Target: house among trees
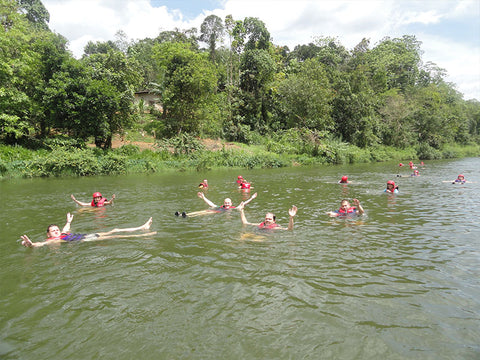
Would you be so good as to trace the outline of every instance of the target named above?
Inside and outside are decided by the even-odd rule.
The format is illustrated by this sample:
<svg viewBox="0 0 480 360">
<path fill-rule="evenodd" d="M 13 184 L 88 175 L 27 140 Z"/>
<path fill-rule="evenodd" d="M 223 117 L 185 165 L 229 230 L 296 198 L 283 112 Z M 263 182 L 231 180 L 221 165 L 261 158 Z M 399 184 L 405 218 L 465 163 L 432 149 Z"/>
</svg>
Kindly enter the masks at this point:
<svg viewBox="0 0 480 360">
<path fill-rule="evenodd" d="M 141 90 L 143 91 L 139 91 L 135 92 L 134 96 L 135 100 L 134 101 L 137 106 L 144 111 L 149 111 L 147 110 L 149 107 L 153 107 L 156 109 L 154 110 L 163 111 L 162 105 L 161 105 L 159 96 L 156 94 L 147 90 Z"/>
</svg>

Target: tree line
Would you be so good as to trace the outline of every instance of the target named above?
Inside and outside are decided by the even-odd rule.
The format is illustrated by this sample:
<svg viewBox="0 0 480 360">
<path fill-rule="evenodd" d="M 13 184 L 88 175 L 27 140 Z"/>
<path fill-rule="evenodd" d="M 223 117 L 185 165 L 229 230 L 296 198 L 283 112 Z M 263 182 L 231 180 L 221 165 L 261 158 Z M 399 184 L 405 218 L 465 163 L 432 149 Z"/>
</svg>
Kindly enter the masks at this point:
<svg viewBox="0 0 480 360">
<path fill-rule="evenodd" d="M 249 143 L 259 136 L 266 137 L 294 129 L 305 133 L 315 142 L 321 143 L 323 139 L 336 139 L 362 148 L 383 145 L 401 148 L 416 146 L 439 149 L 447 143 L 467 144 L 480 143 L 480 103 L 475 100 L 466 101 L 453 84 L 445 81 L 446 71 L 431 62 L 422 61 L 421 41 L 409 34 L 398 38 L 386 37 L 373 45 L 365 38 L 352 49 L 347 49 L 334 37 L 317 37 L 311 43 L 297 45 L 293 49 L 273 44 L 268 29 L 260 19 L 251 17 L 236 21 L 231 15 L 223 19 L 215 15 L 206 16 L 199 29 L 161 31 L 157 37 L 132 41 L 120 30 L 114 41 L 90 42 L 85 46 L 82 58 L 76 60 L 67 49 L 67 39 L 48 29 L 49 14 L 40 0 L 0 0 L 0 143 L 25 145 L 55 136 L 64 136 L 81 141 L 93 138 L 97 147 L 107 149 L 111 147 L 113 135 L 137 127 L 142 127 L 160 139 L 173 137 L 183 134 Z M 157 95 L 163 111 L 134 104 L 134 92 L 145 89 Z"/>
</svg>

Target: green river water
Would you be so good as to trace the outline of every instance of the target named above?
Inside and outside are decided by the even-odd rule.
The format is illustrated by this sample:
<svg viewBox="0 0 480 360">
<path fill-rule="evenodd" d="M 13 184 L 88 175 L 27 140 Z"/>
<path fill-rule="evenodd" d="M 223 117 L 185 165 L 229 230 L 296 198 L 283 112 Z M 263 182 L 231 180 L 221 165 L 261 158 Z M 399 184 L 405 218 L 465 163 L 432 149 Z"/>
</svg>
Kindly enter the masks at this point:
<svg viewBox="0 0 480 360">
<path fill-rule="evenodd" d="M 480 158 L 445 161 L 428 161 L 418 177 L 409 177 L 411 171 L 392 163 L 260 170 L 227 170 L 128 176 L 48 179 L 6 180 L 0 182 L 1 209 L 0 218 L 0 359 L 451 359 L 480 359 Z M 188 218 L 174 216 L 175 211 L 195 211 L 208 208 L 196 195 L 198 183 L 206 177 L 210 185 L 205 195 L 218 205 L 229 196 L 235 205 L 250 195 L 236 189 L 235 180 L 239 174 L 250 180 L 259 196 L 244 209 L 249 222 L 261 222 L 267 211 L 274 211 L 279 224 L 287 226 L 290 205 L 298 206 L 294 230 L 269 233 L 242 226 L 238 211 Z M 63 227 L 66 212 L 74 213 L 72 232 L 90 233 L 141 225 L 152 215 L 154 235 L 141 238 L 122 238 L 93 242 L 78 242 L 32 249 L 21 247 L 19 235 L 26 234 L 34 241 L 44 240 L 47 225 L 55 223 Z M 330 219 L 325 213 L 339 208 L 341 198 L 359 198 L 367 215 L 352 219 Z M 96 209 L 79 207 L 70 198 L 71 193 L 84 202 L 97 190 L 109 198 L 116 193 L 115 205 Z M 387 179 L 399 184 L 400 193 L 394 196 L 383 193 Z M 441 181 L 454 179 L 461 172 L 473 183 L 454 185 Z M 348 175 L 352 183 L 344 186 L 337 183 L 342 175 Z"/>
</svg>

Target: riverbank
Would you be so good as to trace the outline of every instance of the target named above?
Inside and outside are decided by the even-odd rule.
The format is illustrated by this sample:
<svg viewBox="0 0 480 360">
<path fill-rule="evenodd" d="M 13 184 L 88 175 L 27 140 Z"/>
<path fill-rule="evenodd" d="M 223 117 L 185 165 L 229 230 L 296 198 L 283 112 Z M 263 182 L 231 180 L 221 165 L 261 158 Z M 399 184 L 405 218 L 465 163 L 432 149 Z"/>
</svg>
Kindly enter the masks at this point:
<svg viewBox="0 0 480 360">
<path fill-rule="evenodd" d="M 335 142 L 327 142 L 315 144 L 303 142 L 293 138 L 290 142 L 268 140 L 261 144 L 248 145 L 239 143 L 224 142 L 220 140 L 197 140 L 189 138 L 182 141 L 156 142 L 149 141 L 131 143 L 125 142 L 117 144 L 111 150 L 105 151 L 87 146 L 76 147 L 71 144 L 64 144 L 33 150 L 18 146 L 0 145 L 0 179 L 17 178 L 106 175 L 141 173 L 153 173 L 166 170 L 181 171 L 192 169 L 203 171 L 219 168 L 273 168 L 320 164 L 346 164 L 394 161 L 408 161 L 470 157 L 480 156 L 480 144 L 466 146 L 454 145 L 446 146 L 441 150 L 429 148 L 412 148 L 399 149 L 383 146 L 362 149 L 345 143 Z"/>
</svg>

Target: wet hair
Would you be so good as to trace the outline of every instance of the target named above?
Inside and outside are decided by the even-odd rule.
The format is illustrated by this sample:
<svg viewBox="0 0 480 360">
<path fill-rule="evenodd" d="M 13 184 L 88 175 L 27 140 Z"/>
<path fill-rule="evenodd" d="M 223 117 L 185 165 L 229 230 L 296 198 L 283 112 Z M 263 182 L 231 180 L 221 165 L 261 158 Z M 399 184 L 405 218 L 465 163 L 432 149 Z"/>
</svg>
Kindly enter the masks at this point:
<svg viewBox="0 0 480 360">
<path fill-rule="evenodd" d="M 51 227 L 56 226 L 58 227 L 58 225 L 54 224 L 50 224 L 47 228 L 47 234 L 49 232 Z"/>
<path fill-rule="evenodd" d="M 273 221 L 275 222 L 276 221 L 276 217 L 274 213 L 269 212 L 266 214 L 272 214 Z"/>
</svg>

